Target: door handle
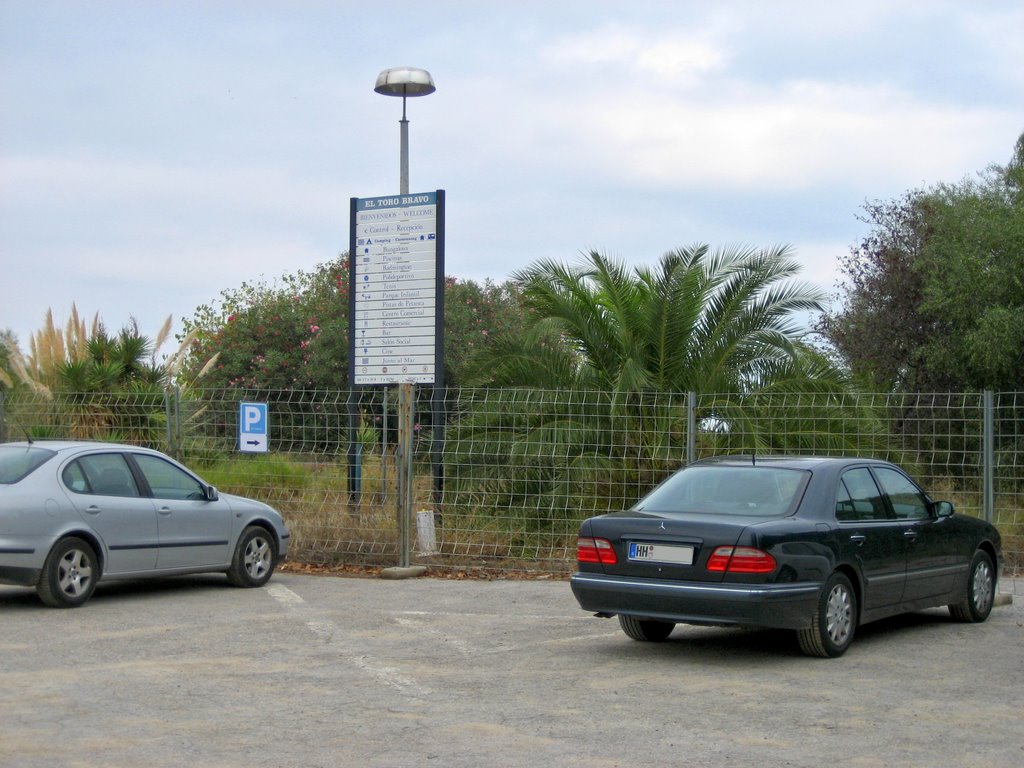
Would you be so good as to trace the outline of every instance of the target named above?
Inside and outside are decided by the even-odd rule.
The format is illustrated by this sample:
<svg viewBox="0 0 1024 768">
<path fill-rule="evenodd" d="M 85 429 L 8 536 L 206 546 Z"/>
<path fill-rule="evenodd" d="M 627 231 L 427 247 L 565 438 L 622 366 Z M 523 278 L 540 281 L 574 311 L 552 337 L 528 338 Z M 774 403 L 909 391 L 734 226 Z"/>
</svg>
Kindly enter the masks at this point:
<svg viewBox="0 0 1024 768">
<path fill-rule="evenodd" d="M 903 534 L 905 538 L 913 540 L 917 538 L 918 534 L 917 530 L 906 530 Z"/>
<path fill-rule="evenodd" d="M 850 536 L 850 541 L 855 544 L 859 546 L 863 545 L 866 540 L 865 536 L 861 534 L 854 534 Z"/>
<path fill-rule="evenodd" d="M 161 507 L 157 509 L 159 515 L 168 516 L 172 514 L 172 509 L 166 506 Z"/>
<path fill-rule="evenodd" d="M 102 510 L 102 508 L 94 504 L 89 506 L 85 510 L 85 512 L 92 515 L 99 514 Z"/>
</svg>

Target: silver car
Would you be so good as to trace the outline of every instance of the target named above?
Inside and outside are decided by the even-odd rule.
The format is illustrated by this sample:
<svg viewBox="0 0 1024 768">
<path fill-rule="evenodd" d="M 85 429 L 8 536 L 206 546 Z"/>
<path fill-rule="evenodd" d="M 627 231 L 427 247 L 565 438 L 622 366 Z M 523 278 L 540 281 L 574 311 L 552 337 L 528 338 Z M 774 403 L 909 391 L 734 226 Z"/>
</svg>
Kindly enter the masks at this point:
<svg viewBox="0 0 1024 768">
<path fill-rule="evenodd" d="M 268 582 L 276 565 L 286 557 L 290 534 L 279 512 L 260 502 L 219 492 L 181 465 L 158 451 L 125 445 L 91 442 L 32 441 L 0 444 L 0 583 L 35 587 L 43 602 L 54 607 L 75 607 L 87 602 L 100 580 L 205 572 L 224 572 L 232 585 L 258 588 Z"/>
</svg>

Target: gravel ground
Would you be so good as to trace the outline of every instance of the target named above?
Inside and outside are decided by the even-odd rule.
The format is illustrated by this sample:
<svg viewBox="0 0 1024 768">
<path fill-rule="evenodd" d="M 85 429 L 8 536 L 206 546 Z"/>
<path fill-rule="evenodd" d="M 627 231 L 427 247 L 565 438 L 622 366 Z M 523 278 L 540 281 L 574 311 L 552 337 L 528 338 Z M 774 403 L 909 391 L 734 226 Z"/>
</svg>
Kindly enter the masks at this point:
<svg viewBox="0 0 1024 768">
<path fill-rule="evenodd" d="M 259 591 L 231 589 L 219 575 L 101 586 L 88 606 L 74 610 L 45 609 L 30 590 L 0 586 L 0 765 L 10 768 L 45 766 L 259 766 L 304 768 L 348 766 L 755 766 L 1024 766 L 1024 596 L 1000 606 L 982 626 L 954 623 L 943 609 L 918 613 L 865 626 L 846 655 L 835 661 L 802 657 L 790 632 L 681 627 L 663 644 L 635 643 L 624 636 L 615 620 L 594 619 L 579 609 L 563 580 L 385 580 L 284 572 Z M 1008 582 L 1002 589 L 1020 594 L 1024 583 Z"/>
</svg>

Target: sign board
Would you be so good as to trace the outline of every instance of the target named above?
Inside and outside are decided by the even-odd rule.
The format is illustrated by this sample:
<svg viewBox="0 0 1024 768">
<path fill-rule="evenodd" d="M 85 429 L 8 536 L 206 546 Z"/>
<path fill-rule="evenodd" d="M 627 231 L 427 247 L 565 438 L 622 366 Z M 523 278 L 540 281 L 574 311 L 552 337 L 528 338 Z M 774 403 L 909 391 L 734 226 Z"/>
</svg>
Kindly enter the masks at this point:
<svg viewBox="0 0 1024 768">
<path fill-rule="evenodd" d="M 241 402 L 239 412 L 239 451 L 250 453 L 260 453 L 267 452 L 269 447 L 269 420 L 268 405 L 264 403 Z"/>
<path fill-rule="evenodd" d="M 442 383 L 444 268 L 444 190 L 432 192 L 351 200 L 350 243 L 350 347 L 350 381 L 355 385 L 410 383 Z"/>
</svg>

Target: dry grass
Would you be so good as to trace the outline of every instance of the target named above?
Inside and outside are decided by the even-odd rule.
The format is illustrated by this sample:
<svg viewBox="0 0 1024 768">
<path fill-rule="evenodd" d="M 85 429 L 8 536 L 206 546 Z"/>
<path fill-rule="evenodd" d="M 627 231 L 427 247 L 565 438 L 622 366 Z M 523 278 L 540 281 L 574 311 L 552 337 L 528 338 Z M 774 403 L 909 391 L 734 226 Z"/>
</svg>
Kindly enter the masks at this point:
<svg viewBox="0 0 1024 768">
<path fill-rule="evenodd" d="M 400 532 L 395 469 L 392 456 L 383 466 L 379 454 L 364 455 L 361 467 L 362 491 L 357 501 L 349 499 L 345 461 L 301 461 L 278 456 L 233 456 L 200 469 L 203 475 L 224 491 L 256 497 L 280 509 L 292 531 L 290 561 L 306 566 L 322 568 L 390 566 L 399 563 Z M 428 554 L 420 552 L 415 517 L 410 525 L 411 561 L 445 571 L 481 569 L 504 572 L 564 574 L 574 567 L 576 534 L 579 521 L 568 514 L 564 519 L 543 520 L 526 517 L 524 510 L 486 508 L 471 503 L 443 505 L 435 510 L 432 501 L 432 482 L 428 468 L 420 468 L 414 480 L 414 514 L 420 510 L 434 511 L 436 549 Z M 1024 511 L 1014 503 L 1020 500 L 1018 496 L 1002 496 L 996 501 L 1008 574 L 1024 570 Z M 948 480 L 929 484 L 934 497 L 952 501 L 960 513 L 981 517 L 980 493 Z"/>
</svg>

